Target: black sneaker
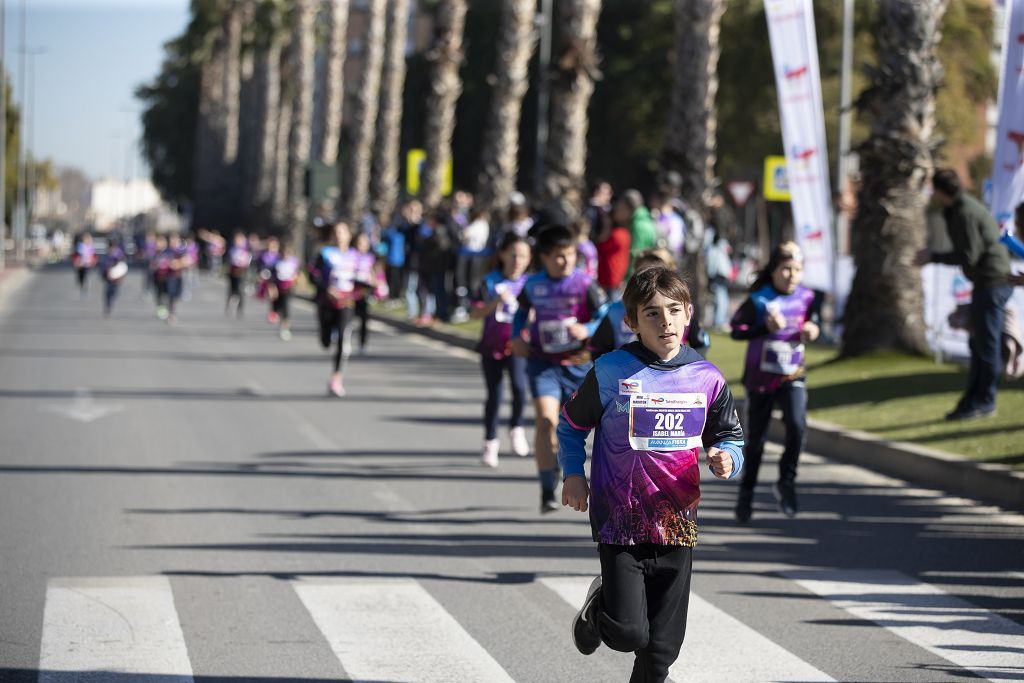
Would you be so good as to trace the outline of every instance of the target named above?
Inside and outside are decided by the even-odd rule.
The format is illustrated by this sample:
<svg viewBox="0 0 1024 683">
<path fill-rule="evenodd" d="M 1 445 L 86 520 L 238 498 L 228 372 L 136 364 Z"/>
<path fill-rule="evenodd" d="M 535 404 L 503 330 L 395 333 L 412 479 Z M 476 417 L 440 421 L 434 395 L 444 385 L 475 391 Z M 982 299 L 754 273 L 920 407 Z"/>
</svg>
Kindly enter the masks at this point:
<svg viewBox="0 0 1024 683">
<path fill-rule="evenodd" d="M 558 510 L 560 506 L 556 498 L 554 489 L 542 489 L 540 509 L 541 514 L 547 514 Z"/>
<path fill-rule="evenodd" d="M 601 577 L 599 576 L 592 581 L 582 606 L 572 622 L 572 635 L 574 644 L 580 653 L 584 655 L 590 655 L 600 646 L 601 642 L 598 621 L 598 600 L 601 589 Z"/>
<path fill-rule="evenodd" d="M 773 484 L 773 489 L 778 505 L 778 509 L 787 517 L 791 518 L 795 517 L 798 511 L 797 499 L 795 491 L 795 484 L 790 481 L 785 482 L 780 481 Z"/>
<path fill-rule="evenodd" d="M 996 414 L 996 408 L 980 409 L 964 409 L 959 408 L 945 415 L 946 421 L 966 421 L 983 418 L 994 417 Z"/>
<path fill-rule="evenodd" d="M 736 521 L 741 524 L 745 524 L 749 522 L 752 516 L 752 492 L 749 493 L 741 491 L 738 497 L 734 512 Z"/>
</svg>

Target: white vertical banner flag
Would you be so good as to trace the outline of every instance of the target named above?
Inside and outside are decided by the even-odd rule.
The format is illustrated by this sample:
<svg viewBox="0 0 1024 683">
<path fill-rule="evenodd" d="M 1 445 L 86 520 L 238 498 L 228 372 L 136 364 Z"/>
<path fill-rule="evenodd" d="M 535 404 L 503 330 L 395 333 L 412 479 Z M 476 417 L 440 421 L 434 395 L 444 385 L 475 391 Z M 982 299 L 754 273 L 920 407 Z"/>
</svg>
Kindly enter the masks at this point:
<svg viewBox="0 0 1024 683">
<path fill-rule="evenodd" d="M 781 123 L 796 236 L 805 256 L 804 284 L 813 289 L 831 293 L 834 289 L 832 236 L 833 218 L 827 149 L 812 0 L 765 0 L 765 6 L 779 102 Z"/>
<path fill-rule="evenodd" d="M 1014 226 L 1014 209 L 1024 198 L 1024 0 L 1005 0 L 1005 30 L 999 103 L 998 135 L 995 148 L 992 177 L 992 212 L 1002 228 L 1013 234 L 1020 234 L 1021 226 Z"/>
</svg>

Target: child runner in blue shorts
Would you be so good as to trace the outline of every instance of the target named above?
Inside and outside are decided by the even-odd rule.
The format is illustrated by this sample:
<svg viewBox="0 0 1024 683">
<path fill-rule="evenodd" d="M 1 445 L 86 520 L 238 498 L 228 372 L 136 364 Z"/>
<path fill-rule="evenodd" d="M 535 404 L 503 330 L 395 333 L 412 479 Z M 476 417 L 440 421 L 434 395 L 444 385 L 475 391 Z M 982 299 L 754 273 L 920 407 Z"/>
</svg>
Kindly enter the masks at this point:
<svg viewBox="0 0 1024 683">
<path fill-rule="evenodd" d="M 564 406 L 558 426 L 559 462 L 565 473 L 562 502 L 580 512 L 589 509 L 593 538 L 598 544 L 601 569 L 573 623 L 573 640 L 580 653 L 591 654 L 602 642 L 615 650 L 635 653 L 631 682 L 664 681 L 679 652 L 685 634 L 693 550 L 697 537 L 696 510 L 700 499 L 698 449 L 704 445 L 712 474 L 721 479 L 733 478 L 742 467 L 742 433 L 731 392 L 720 371 L 683 342 L 693 312 L 689 290 L 677 272 L 656 266 L 635 272 L 623 294 L 627 320 L 639 339 L 598 359 L 578 390 Z M 585 475 L 585 440 L 594 429 L 590 485 Z"/>
<path fill-rule="evenodd" d="M 804 359 L 804 342 L 813 341 L 819 336 L 819 300 L 811 290 L 800 285 L 803 274 L 803 255 L 796 242 L 784 242 L 776 247 L 751 286 L 749 296 L 738 308 L 731 321 L 731 335 L 733 339 L 749 341 L 746 357 L 743 380 L 747 395 L 747 429 L 746 468 L 744 472 L 735 509 L 735 517 L 739 523 L 748 523 L 752 514 L 752 502 L 773 407 L 776 403 L 781 410 L 785 433 L 784 449 L 779 464 L 779 477 L 773 488 L 780 511 L 788 517 L 796 516 L 798 509 L 795 483 L 798 459 L 805 439 L 807 398 Z"/>
<path fill-rule="evenodd" d="M 509 376 L 512 392 L 512 408 L 509 433 L 513 452 L 522 457 L 529 456 L 529 445 L 522 424 L 526 395 L 526 359 L 510 353 L 512 321 L 518 307 L 518 298 L 526 281 L 531 258 L 530 246 L 525 238 L 509 231 L 497 247 L 498 268 L 485 275 L 478 291 L 472 295 L 470 317 L 484 320 L 481 339 L 478 345 L 487 392 L 484 414 L 485 435 L 481 458 L 483 465 L 498 467 L 499 445 L 497 430 L 505 373 Z"/>
<path fill-rule="evenodd" d="M 555 432 L 560 407 L 576 389 L 592 365 L 585 343 L 593 334 L 606 310 L 604 291 L 584 271 L 576 269 L 577 248 L 575 232 L 564 226 L 556 225 L 538 231 L 536 249 L 542 270 L 527 279 L 519 298 L 519 308 L 513 320 L 511 345 L 513 353 L 528 358 L 527 372 L 534 401 L 536 425 L 534 449 L 541 489 L 541 512 L 546 513 L 559 509 L 555 494 L 558 478 L 555 459 L 557 444 Z M 529 326 L 529 343 L 522 338 L 532 310 L 534 314 Z"/>
</svg>

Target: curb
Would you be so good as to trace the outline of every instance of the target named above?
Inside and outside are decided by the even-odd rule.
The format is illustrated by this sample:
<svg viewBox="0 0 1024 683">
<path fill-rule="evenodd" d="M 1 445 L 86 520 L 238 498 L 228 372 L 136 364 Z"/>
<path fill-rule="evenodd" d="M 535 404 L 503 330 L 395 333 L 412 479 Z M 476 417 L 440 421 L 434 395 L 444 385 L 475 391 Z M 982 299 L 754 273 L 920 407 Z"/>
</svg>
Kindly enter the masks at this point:
<svg viewBox="0 0 1024 683">
<path fill-rule="evenodd" d="M 889 440 L 858 430 L 847 429 L 825 421 L 807 418 L 806 450 L 893 477 L 945 490 L 997 505 L 1010 510 L 1024 511 L 1024 473 L 1003 465 L 975 462 L 944 452 L 910 443 Z M 406 320 L 377 311 L 370 311 L 371 318 L 405 332 L 414 333 L 464 349 L 475 350 L 477 338 L 454 330 L 418 327 Z M 777 443 L 783 442 L 784 429 L 778 420 L 772 420 L 768 438 Z"/>
</svg>

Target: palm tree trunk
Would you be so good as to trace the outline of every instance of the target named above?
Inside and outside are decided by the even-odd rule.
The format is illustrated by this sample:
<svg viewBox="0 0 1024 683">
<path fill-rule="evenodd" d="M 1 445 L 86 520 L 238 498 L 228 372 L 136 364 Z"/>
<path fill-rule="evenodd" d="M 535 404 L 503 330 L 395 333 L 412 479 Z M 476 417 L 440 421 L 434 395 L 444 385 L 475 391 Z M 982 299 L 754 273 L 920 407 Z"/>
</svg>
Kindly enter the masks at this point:
<svg viewBox="0 0 1024 683">
<path fill-rule="evenodd" d="M 403 106 L 403 93 L 406 71 L 406 50 L 408 34 L 409 0 L 390 0 L 388 11 L 386 53 L 380 102 L 371 187 L 371 204 L 381 223 L 389 220 L 398 200 L 399 192 L 400 141 Z"/>
<path fill-rule="evenodd" d="M 275 167 L 278 145 L 278 132 L 282 101 L 281 92 L 281 64 L 283 48 L 281 38 L 273 38 L 269 45 L 259 51 L 256 56 L 254 79 L 258 85 L 260 99 L 258 109 L 262 114 L 259 126 L 258 152 L 255 164 L 256 184 L 253 202 L 260 220 L 265 224 L 269 223 L 275 192 Z"/>
<path fill-rule="evenodd" d="M 288 149 L 288 173 L 287 232 L 297 253 L 303 255 L 308 211 L 308 202 L 305 196 L 305 175 L 310 160 L 313 86 L 314 74 L 314 19 L 315 13 L 312 0 L 294 0 L 293 32 L 292 36 L 293 54 L 291 78 L 294 87 Z"/>
<path fill-rule="evenodd" d="M 561 47 L 554 65 L 554 78 L 551 91 L 552 108 L 548 146 L 545 157 L 544 193 L 543 202 L 552 213 L 552 217 L 567 224 L 578 217 L 584 197 L 587 146 L 586 141 L 589 122 L 587 111 L 595 80 L 599 79 L 596 27 L 601 8 L 601 0 L 568 0 L 562 8 L 559 22 Z"/>
<path fill-rule="evenodd" d="M 851 236 L 856 273 L 843 319 L 844 327 L 841 354 L 851 356 L 877 350 L 900 350 L 923 354 L 928 352 L 923 313 L 923 294 L 919 269 L 912 262 L 925 241 L 925 187 L 933 170 L 936 91 L 941 82 L 942 68 L 935 51 L 941 36 L 940 27 L 948 0 L 881 0 L 879 7 L 879 67 L 870 72 L 872 83 L 856 103 L 872 117 L 870 138 L 859 148 L 863 181 Z"/>
<path fill-rule="evenodd" d="M 717 67 L 720 50 L 719 39 L 720 21 L 725 8 L 724 0 L 675 0 L 675 48 L 672 98 L 663 159 L 663 175 L 671 170 L 682 176 L 681 196 L 694 207 L 701 208 L 705 205 L 705 195 L 714 178 L 717 121 L 715 102 L 718 86 Z"/>
<path fill-rule="evenodd" d="M 265 83 L 260 79 L 266 74 L 256 71 L 257 47 L 255 41 L 254 26 L 256 19 L 256 0 L 242 0 L 242 22 L 244 29 L 240 67 L 239 122 L 238 174 L 239 186 L 239 212 L 241 223 L 248 225 L 254 224 L 256 219 L 255 206 L 256 187 L 258 182 L 258 163 L 262 124 L 266 115 L 261 109 L 261 91 Z"/>
<path fill-rule="evenodd" d="M 420 192 L 423 202 L 428 206 L 435 206 L 441 199 L 443 178 L 451 153 L 451 141 L 455 123 L 456 104 L 462 88 L 459 70 L 463 57 L 462 45 L 467 7 L 467 0 L 440 0 L 435 28 L 435 42 L 427 56 L 432 63 L 430 92 L 425 125 L 425 149 L 426 157 L 422 171 Z"/>
<path fill-rule="evenodd" d="M 326 0 L 327 36 L 318 90 L 321 95 L 320 105 L 317 109 L 313 126 L 313 143 L 312 158 L 332 167 L 337 161 L 344 102 L 344 67 L 346 55 L 349 0 Z"/>
<path fill-rule="evenodd" d="M 369 183 L 379 102 L 386 22 L 386 0 L 369 0 L 367 8 L 367 33 L 364 41 L 365 51 L 361 86 L 358 90 L 353 118 L 355 135 L 347 165 L 347 171 L 343 177 L 346 189 L 344 207 L 344 215 L 350 220 L 358 220 L 368 208 Z"/>
<path fill-rule="evenodd" d="M 536 45 L 536 33 L 534 27 L 536 12 L 536 0 L 503 0 L 501 26 L 497 50 L 496 81 L 492 95 L 490 118 L 484 140 L 478 184 L 477 204 L 495 216 L 502 215 L 507 211 L 510 194 L 516 189 L 518 169 L 519 129 L 523 98 L 529 86 L 529 63 Z"/>
<path fill-rule="evenodd" d="M 225 42 L 223 84 L 224 101 L 222 114 L 224 118 L 224 140 L 223 157 L 225 166 L 232 166 L 237 160 L 239 140 L 239 123 L 242 45 L 244 0 L 231 0 L 226 11 L 225 22 Z"/>
<path fill-rule="evenodd" d="M 721 19 L 725 9 L 724 0 L 675 0 L 675 40 L 672 96 L 661 173 L 664 185 L 670 173 L 676 175 L 675 190 L 692 209 L 703 216 L 707 216 L 707 196 L 715 178 L 717 115 L 715 103 L 718 87 L 717 65 L 720 52 L 719 39 Z M 688 228 L 691 232 L 689 243 L 695 247 L 687 249 L 683 270 L 694 285 L 692 294 L 695 320 L 699 326 L 708 285 L 703 255 L 703 235 L 692 234 L 698 226 L 692 220 Z"/>
<path fill-rule="evenodd" d="M 281 80 L 279 93 L 277 130 L 274 131 L 275 141 L 273 168 L 273 200 L 271 206 L 271 221 L 274 226 L 282 227 L 287 225 L 289 170 L 288 158 L 290 135 L 292 125 L 293 109 L 292 105 L 294 84 L 290 78 Z M 290 73 L 291 68 L 293 47 L 290 45 L 282 50 L 282 56 L 279 68 L 282 75 Z"/>
</svg>

